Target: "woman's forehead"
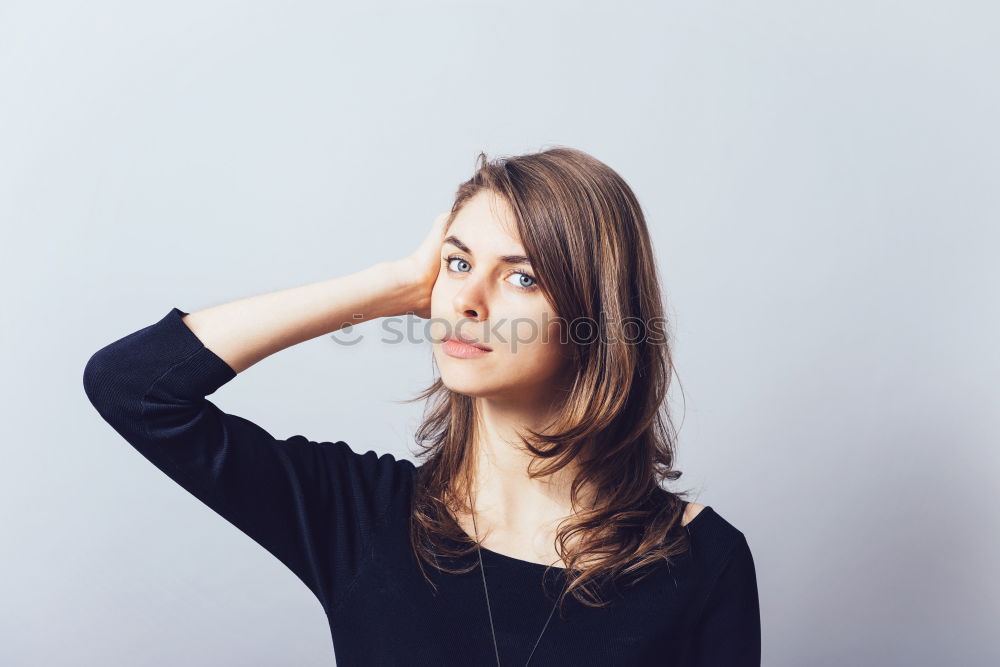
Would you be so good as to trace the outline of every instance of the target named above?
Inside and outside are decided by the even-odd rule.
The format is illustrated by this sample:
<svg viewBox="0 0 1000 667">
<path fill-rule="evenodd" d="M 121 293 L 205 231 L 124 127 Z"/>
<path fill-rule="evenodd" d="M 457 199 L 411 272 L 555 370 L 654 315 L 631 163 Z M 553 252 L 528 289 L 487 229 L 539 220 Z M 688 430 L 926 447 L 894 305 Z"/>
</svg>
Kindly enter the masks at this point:
<svg viewBox="0 0 1000 667">
<path fill-rule="evenodd" d="M 515 255 L 525 255 L 524 249 L 520 242 L 518 231 L 511 218 L 495 216 L 489 209 L 463 207 L 447 229 L 445 238 L 459 241 L 456 245 L 467 252 L 496 256 Z"/>
</svg>

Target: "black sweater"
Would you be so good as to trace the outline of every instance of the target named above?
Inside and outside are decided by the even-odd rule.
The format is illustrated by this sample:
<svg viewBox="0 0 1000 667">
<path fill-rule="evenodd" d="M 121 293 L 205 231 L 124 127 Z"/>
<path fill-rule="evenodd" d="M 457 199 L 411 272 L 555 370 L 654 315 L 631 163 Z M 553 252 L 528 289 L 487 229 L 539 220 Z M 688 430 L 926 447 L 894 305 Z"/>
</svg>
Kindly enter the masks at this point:
<svg viewBox="0 0 1000 667">
<path fill-rule="evenodd" d="M 407 519 L 416 466 L 412 461 L 374 452 L 356 453 L 346 442 L 315 442 L 300 434 L 279 440 L 250 420 L 224 412 L 205 398 L 237 375 L 233 369 L 204 345 L 182 319 L 184 311 L 174 308 L 161 319 L 96 351 L 85 367 L 83 382 L 87 395 L 101 416 L 132 446 L 161 471 L 277 557 L 315 594 L 327 614 L 337 663 L 343 666 L 495 666 L 496 660 L 479 566 L 464 575 L 445 574 L 428 565 L 426 570 L 438 586 L 436 593 L 422 577 L 409 543 Z M 745 535 L 707 505 L 686 527 L 692 538 L 692 550 L 671 567 L 662 566 L 601 609 L 586 607 L 568 595 L 562 619 L 557 610 L 530 660 L 533 666 L 659 665 L 740 667 L 760 664 L 760 616 L 754 563 Z M 481 549 L 502 665 L 524 665 L 551 610 L 565 571 L 553 567 L 547 580 L 548 596 L 541 586 L 546 566 Z"/>
</svg>

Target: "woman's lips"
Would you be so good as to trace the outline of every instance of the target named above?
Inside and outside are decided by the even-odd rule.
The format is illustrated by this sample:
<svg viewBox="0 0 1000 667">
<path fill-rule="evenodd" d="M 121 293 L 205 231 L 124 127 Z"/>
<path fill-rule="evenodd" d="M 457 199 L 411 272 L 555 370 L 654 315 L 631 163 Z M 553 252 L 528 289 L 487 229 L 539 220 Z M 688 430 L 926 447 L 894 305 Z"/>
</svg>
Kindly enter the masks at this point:
<svg viewBox="0 0 1000 667">
<path fill-rule="evenodd" d="M 463 359 L 468 359 L 481 357 L 490 353 L 492 351 L 451 338 L 447 338 L 443 343 L 442 348 L 445 353 L 453 357 Z"/>
</svg>

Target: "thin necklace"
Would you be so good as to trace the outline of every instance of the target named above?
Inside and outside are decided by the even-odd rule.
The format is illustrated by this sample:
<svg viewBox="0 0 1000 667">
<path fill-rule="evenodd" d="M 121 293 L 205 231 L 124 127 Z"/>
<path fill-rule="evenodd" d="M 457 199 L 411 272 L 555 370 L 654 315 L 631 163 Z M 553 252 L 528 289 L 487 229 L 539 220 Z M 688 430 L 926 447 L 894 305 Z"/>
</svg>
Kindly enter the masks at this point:
<svg viewBox="0 0 1000 667">
<path fill-rule="evenodd" d="M 470 509 L 472 513 L 477 549 L 482 577 L 484 592 L 486 597 L 487 607 L 495 652 L 498 667 L 501 667 L 498 646 L 496 638 L 488 592 L 485 576 L 485 569 L 483 563 L 478 537 L 478 529 L 475 518 L 475 512 L 472 505 L 471 490 L 469 494 Z M 556 600 L 543 628 L 531 651 L 525 664 L 527 666 L 548 626 L 560 598 L 557 596 Z M 566 582 L 563 583 L 565 588 Z"/>
</svg>

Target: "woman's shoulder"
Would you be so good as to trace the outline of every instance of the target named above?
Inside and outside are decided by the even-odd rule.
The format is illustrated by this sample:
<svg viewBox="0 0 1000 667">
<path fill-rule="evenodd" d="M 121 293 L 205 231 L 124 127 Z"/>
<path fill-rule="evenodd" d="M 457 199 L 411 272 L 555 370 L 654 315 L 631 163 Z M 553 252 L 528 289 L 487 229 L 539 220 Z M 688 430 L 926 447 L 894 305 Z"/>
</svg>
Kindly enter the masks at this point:
<svg viewBox="0 0 1000 667">
<path fill-rule="evenodd" d="M 699 650 L 706 664 L 760 664 L 760 613 L 755 562 L 744 532 L 710 504 L 701 510 L 688 526 L 692 541 L 692 557 L 690 574 L 699 590 L 700 601 L 696 611 L 699 625 L 697 634 L 702 644 Z"/>
<path fill-rule="evenodd" d="M 684 515 L 686 522 L 685 527 L 696 545 L 696 550 L 703 560 L 711 561 L 720 566 L 734 557 L 751 557 L 748 542 L 744 532 L 728 519 L 728 513 L 724 515 L 712 505 L 704 505 L 696 503 L 686 503 Z"/>
<path fill-rule="evenodd" d="M 685 504 L 685 509 L 682 520 L 682 525 L 685 526 L 691 523 L 692 520 L 695 519 L 706 506 L 698 503 L 690 502 Z"/>
</svg>

